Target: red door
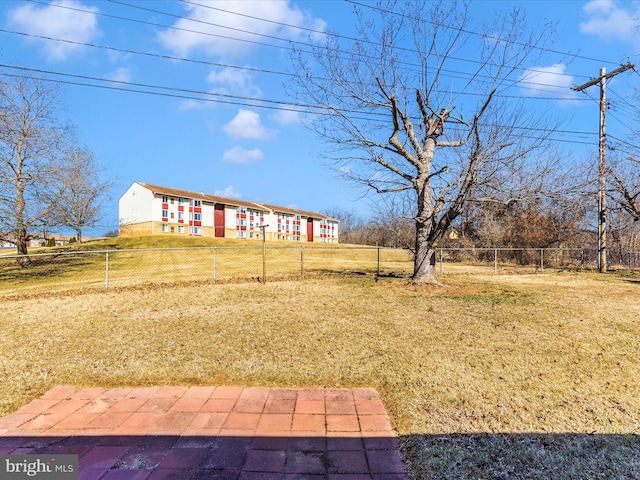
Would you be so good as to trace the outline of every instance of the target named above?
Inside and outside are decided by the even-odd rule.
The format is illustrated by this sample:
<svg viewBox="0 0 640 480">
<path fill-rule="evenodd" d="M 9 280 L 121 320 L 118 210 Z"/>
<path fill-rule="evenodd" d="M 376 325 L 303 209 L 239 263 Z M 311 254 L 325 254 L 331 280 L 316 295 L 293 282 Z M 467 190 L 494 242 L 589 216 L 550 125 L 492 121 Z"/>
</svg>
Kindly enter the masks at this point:
<svg viewBox="0 0 640 480">
<path fill-rule="evenodd" d="M 225 204 L 215 204 L 214 209 L 214 228 L 215 234 L 214 232 L 215 237 L 221 238 L 225 237 Z"/>
<path fill-rule="evenodd" d="M 307 220 L 307 241 L 309 242 L 313 242 L 313 235 L 314 237 L 313 228 L 313 220 L 310 216 Z"/>
</svg>

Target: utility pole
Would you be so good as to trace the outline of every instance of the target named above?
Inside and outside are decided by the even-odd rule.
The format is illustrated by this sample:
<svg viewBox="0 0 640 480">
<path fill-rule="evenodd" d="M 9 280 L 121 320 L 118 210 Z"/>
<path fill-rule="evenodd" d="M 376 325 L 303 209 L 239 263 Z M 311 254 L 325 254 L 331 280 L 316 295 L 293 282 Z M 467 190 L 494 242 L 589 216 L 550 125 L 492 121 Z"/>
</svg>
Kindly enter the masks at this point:
<svg viewBox="0 0 640 480">
<path fill-rule="evenodd" d="M 599 137 L 598 178 L 598 271 L 604 274 L 607 270 L 606 241 L 606 162 L 605 158 L 606 152 L 606 85 L 607 79 L 624 72 L 635 67 L 635 65 L 628 63 L 607 74 L 605 68 L 601 68 L 599 77 L 591 80 L 577 87 L 571 87 L 576 91 L 581 91 L 593 85 L 600 84 L 600 114 Z"/>
</svg>

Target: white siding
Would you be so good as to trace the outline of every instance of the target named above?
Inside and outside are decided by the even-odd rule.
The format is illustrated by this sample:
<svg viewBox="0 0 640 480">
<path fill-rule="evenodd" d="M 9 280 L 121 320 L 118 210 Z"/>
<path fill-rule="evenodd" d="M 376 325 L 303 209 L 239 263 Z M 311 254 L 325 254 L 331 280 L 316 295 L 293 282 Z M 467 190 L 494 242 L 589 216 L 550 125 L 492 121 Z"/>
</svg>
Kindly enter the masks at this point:
<svg viewBox="0 0 640 480">
<path fill-rule="evenodd" d="M 119 198 L 119 223 L 123 225 L 146 222 L 152 219 L 157 221 L 161 220 L 160 204 L 158 200 L 158 209 L 154 208 L 155 203 L 152 192 L 138 183 L 133 183 L 125 193 Z"/>
</svg>

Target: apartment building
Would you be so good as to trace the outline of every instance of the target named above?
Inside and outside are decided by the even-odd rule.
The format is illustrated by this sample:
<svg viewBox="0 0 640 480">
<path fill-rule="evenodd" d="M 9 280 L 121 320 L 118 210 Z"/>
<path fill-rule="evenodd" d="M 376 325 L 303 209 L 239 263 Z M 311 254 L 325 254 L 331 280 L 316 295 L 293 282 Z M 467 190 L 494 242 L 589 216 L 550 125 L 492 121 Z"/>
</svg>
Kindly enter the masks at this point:
<svg viewBox="0 0 640 480">
<path fill-rule="evenodd" d="M 134 182 L 119 199 L 120 236 L 143 235 L 176 235 L 255 240 L 261 239 L 264 231 L 265 239 L 298 242 L 338 243 L 339 235 L 338 221 L 325 215 L 269 204 L 250 202 L 190 191 L 138 182 Z"/>
</svg>

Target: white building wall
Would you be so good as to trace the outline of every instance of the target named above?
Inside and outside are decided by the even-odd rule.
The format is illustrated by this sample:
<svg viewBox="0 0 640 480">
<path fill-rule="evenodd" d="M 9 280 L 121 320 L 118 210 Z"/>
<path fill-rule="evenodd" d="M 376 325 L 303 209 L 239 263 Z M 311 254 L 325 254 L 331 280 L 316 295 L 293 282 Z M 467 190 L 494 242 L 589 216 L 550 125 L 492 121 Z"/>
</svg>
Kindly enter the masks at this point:
<svg viewBox="0 0 640 480">
<path fill-rule="evenodd" d="M 160 214 L 161 214 L 158 203 L 157 214 L 155 216 L 154 200 L 152 192 L 146 188 L 137 183 L 133 183 L 119 199 L 119 222 L 124 225 L 129 224 L 146 222 L 157 216 L 156 220 L 160 220 Z"/>
<path fill-rule="evenodd" d="M 225 229 L 229 229 L 236 230 L 236 206 L 227 204 L 225 204 Z"/>
<path fill-rule="evenodd" d="M 203 201 L 202 208 L 202 227 L 214 227 L 214 204 L 210 203 L 204 203 Z"/>
</svg>

